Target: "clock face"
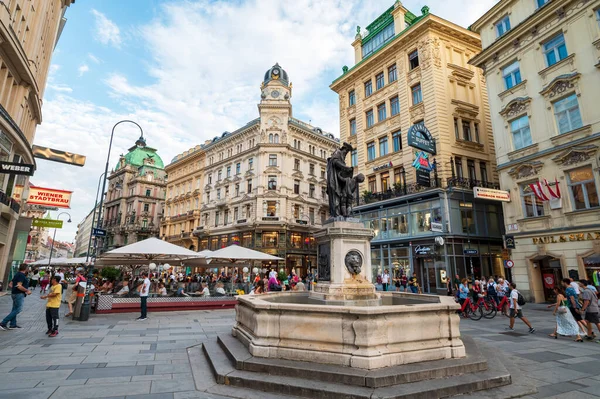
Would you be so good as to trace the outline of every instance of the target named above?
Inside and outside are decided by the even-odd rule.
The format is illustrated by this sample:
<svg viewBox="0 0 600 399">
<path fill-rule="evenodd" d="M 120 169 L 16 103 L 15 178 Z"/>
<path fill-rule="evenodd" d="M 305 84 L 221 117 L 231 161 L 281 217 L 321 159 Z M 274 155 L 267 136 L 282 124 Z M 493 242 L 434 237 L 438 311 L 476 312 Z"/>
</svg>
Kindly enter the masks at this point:
<svg viewBox="0 0 600 399">
<path fill-rule="evenodd" d="M 274 98 L 278 98 L 279 94 L 280 95 L 279 91 L 275 90 L 274 89 L 271 93 L 271 96 Z"/>
<path fill-rule="evenodd" d="M 278 76 L 279 74 L 279 69 L 275 68 L 277 69 L 273 69 L 272 72 L 273 75 Z"/>
</svg>

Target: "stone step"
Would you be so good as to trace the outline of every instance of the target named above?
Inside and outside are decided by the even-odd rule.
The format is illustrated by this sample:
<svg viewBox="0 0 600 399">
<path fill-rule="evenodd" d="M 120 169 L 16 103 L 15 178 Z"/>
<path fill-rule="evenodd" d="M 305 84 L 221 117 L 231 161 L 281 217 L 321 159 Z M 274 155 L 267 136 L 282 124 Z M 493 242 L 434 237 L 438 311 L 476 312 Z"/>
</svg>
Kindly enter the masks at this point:
<svg viewBox="0 0 600 399">
<path fill-rule="evenodd" d="M 208 361 L 210 367 L 218 384 L 227 384 L 226 378 L 228 374 L 236 370 L 231 363 L 229 359 L 218 344 L 216 340 L 211 340 L 202 344 L 202 349 Z"/>
<path fill-rule="evenodd" d="M 466 337 L 463 341 L 467 350 L 467 358 L 461 359 L 448 359 L 390 367 L 378 370 L 366 370 L 316 363 L 253 357 L 245 346 L 233 336 L 225 334 L 218 337 L 219 344 L 236 369 L 240 370 L 301 378 L 312 381 L 317 380 L 327 382 L 344 384 L 374 388 L 458 375 L 483 371 L 487 369 L 487 363 L 486 358 L 482 356 L 477 346 L 470 337 Z"/>
</svg>

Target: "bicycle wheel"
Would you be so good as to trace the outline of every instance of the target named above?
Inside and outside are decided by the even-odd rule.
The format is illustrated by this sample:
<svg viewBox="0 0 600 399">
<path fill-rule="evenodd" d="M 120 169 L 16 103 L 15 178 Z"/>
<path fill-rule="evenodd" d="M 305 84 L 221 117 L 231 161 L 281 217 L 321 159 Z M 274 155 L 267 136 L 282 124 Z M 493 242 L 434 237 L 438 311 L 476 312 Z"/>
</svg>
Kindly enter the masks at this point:
<svg viewBox="0 0 600 399">
<path fill-rule="evenodd" d="M 481 309 L 481 307 L 477 307 L 474 311 L 472 308 L 469 307 L 467 308 L 468 312 L 468 316 L 471 320 L 475 320 L 475 321 L 479 320 L 483 317 L 483 313 Z"/>
<path fill-rule="evenodd" d="M 488 305 L 488 309 L 487 307 L 486 309 L 484 305 L 480 305 L 479 308 L 482 312 L 484 318 L 488 319 L 492 319 L 496 316 L 497 312 L 496 308 L 492 305 Z"/>
</svg>

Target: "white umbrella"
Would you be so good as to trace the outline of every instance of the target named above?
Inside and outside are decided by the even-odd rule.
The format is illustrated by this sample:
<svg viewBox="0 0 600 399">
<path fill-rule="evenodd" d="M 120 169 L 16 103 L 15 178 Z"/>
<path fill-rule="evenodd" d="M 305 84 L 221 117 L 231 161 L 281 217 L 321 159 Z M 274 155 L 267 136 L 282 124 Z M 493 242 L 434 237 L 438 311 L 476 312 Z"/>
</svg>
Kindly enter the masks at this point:
<svg viewBox="0 0 600 399">
<path fill-rule="evenodd" d="M 284 259 L 271 255 L 258 251 L 236 245 L 230 245 L 230 246 L 217 250 L 208 255 L 208 258 L 213 259 L 224 259 L 229 260 L 233 262 L 243 260 L 273 261 L 283 260 Z"/>
<path fill-rule="evenodd" d="M 86 257 L 79 257 L 75 258 L 53 258 L 49 263 L 49 259 L 45 259 L 39 260 L 35 262 L 30 263 L 27 265 L 42 266 L 64 266 L 82 264 L 86 264 Z"/>
<path fill-rule="evenodd" d="M 124 265 L 129 264 L 144 264 L 152 262 L 158 263 L 159 262 L 163 263 L 173 261 L 184 261 L 190 259 L 204 258 L 205 256 L 194 251 L 167 242 L 153 237 L 132 244 L 109 251 L 100 256 L 95 263 L 97 265 L 120 264 Z"/>
</svg>

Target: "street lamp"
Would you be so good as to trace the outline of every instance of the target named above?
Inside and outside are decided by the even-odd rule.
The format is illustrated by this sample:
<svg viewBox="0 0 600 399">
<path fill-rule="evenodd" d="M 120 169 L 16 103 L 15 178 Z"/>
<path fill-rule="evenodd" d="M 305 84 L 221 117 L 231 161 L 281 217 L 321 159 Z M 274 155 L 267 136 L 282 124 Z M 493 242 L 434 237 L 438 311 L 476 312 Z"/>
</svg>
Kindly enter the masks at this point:
<svg viewBox="0 0 600 399">
<path fill-rule="evenodd" d="M 140 139 L 143 139 L 143 130 L 139 124 L 130 120 L 121 120 L 114 125 L 111 132 L 104 174 L 104 179 L 101 175 L 102 185 L 102 194 L 100 197 L 100 202 L 98 206 L 98 218 L 96 222 L 96 228 L 101 228 L 100 223 L 102 216 L 102 210 L 104 199 L 104 195 L 108 173 L 109 162 L 112 145 L 115 129 L 119 124 L 127 122 L 136 125 L 140 130 L 141 134 Z M 79 321 L 88 321 L 90 310 L 90 301 L 89 294 L 91 283 L 93 268 L 88 264 L 87 278 L 84 299 L 80 313 Z M 97 251 L 97 238 L 94 241 L 94 258 L 96 257 Z"/>
<path fill-rule="evenodd" d="M 52 258 L 53 250 L 55 239 L 57 228 L 55 228 L 54 231 L 53 237 L 50 250 L 50 254 L 48 262 L 48 267 L 49 265 L 50 267 Z M 62 212 L 58 214 L 57 219 L 59 219 L 61 215 L 68 215 L 69 217 L 69 219 L 67 221 L 67 223 L 71 223 L 71 216 L 69 213 L 65 212 Z"/>
<path fill-rule="evenodd" d="M 96 218 L 96 211 L 98 203 L 98 197 L 100 188 L 100 184 L 102 180 L 102 177 L 105 176 L 105 173 L 102 173 L 99 178 L 98 186 L 97 191 L 96 197 L 94 205 L 93 214 L 91 225 L 90 235 L 88 243 L 88 247 L 86 257 L 86 263 L 89 262 L 89 257 L 91 248 L 91 244 L 93 235 L 94 225 Z"/>
</svg>

